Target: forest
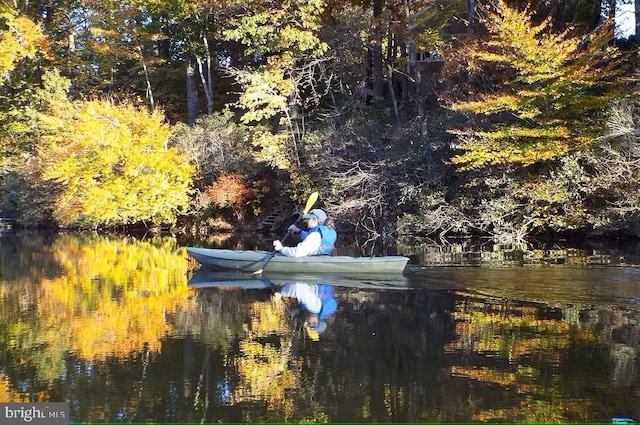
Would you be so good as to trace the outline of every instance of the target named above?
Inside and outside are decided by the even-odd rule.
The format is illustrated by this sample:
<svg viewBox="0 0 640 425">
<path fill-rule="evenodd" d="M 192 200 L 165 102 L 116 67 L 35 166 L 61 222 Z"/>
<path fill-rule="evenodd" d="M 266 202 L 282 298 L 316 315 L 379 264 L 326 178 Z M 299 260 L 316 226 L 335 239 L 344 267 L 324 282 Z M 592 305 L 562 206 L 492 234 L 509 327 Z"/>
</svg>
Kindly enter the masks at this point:
<svg viewBox="0 0 640 425">
<path fill-rule="evenodd" d="M 273 211 L 294 212 L 314 190 L 320 193 L 320 203 L 343 234 L 363 233 L 381 238 L 485 235 L 501 245 L 519 243 L 534 237 L 640 237 L 640 146 L 636 34 L 620 36 L 616 9 L 632 0 L 290 0 L 281 2 L 233 0 L 43 0 L 39 1 L 1 0 L 0 5 L 0 217 L 8 217 L 21 226 L 100 229 L 135 225 L 217 229 L 250 227 Z"/>
</svg>

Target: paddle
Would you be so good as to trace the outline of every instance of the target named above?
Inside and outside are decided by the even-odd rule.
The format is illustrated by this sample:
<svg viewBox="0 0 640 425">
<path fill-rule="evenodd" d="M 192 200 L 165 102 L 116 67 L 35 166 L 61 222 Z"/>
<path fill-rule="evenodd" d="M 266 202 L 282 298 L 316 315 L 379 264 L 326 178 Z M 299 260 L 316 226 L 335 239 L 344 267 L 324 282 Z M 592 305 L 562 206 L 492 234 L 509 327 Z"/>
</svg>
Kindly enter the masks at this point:
<svg viewBox="0 0 640 425">
<path fill-rule="evenodd" d="M 305 207 L 301 215 L 303 215 L 310 211 L 310 210 L 318 199 L 319 193 L 316 191 L 311 194 L 307 200 Z M 274 249 L 264 263 L 260 269 L 251 274 L 261 274 L 264 269 L 271 260 L 275 255 L 278 252 Z M 288 227 L 285 234 L 280 241 L 283 242 L 287 239 L 290 233 Z"/>
</svg>

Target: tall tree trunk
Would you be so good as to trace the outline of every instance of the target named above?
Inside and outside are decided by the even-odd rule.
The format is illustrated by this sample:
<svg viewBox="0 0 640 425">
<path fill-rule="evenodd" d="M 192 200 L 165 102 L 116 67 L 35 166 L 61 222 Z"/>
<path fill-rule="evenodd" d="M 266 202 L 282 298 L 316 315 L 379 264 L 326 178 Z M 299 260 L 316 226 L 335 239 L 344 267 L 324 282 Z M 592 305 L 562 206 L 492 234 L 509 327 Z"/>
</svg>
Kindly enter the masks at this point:
<svg viewBox="0 0 640 425">
<path fill-rule="evenodd" d="M 467 6 L 467 12 L 468 28 L 468 32 L 473 32 L 475 27 L 475 0 L 466 0 Z"/>
<path fill-rule="evenodd" d="M 409 75 L 414 79 L 415 87 L 415 94 L 417 113 L 417 118 L 420 128 L 420 135 L 424 161 L 431 162 L 431 149 L 426 124 L 426 102 L 421 72 L 417 59 L 416 45 L 413 33 L 415 19 L 409 8 L 408 0 L 403 0 L 407 25 L 408 54 L 409 56 Z"/>
<path fill-rule="evenodd" d="M 298 146 L 298 142 L 304 138 L 304 117 L 301 111 L 301 107 L 296 89 L 298 78 L 298 72 L 294 69 L 289 70 L 289 76 L 294 82 L 294 88 L 287 98 L 288 107 L 286 113 L 292 146 L 292 152 L 294 160 L 297 166 L 300 167 L 301 163 Z"/>
<path fill-rule="evenodd" d="M 556 26 L 559 31 L 563 31 L 565 29 L 566 25 L 566 15 L 567 5 L 565 0 L 563 0 L 559 2 L 558 7 L 557 20 L 557 24 Z"/>
<path fill-rule="evenodd" d="M 207 37 L 204 35 L 203 40 L 206 52 L 205 65 L 197 55 L 196 58 L 199 72 L 201 80 L 207 101 L 207 114 L 210 115 L 214 112 L 213 92 L 212 59 L 209 49 Z"/>
<path fill-rule="evenodd" d="M 606 0 L 606 1 L 608 5 L 608 18 L 611 19 L 615 19 L 616 13 L 617 4 L 617 0 Z"/>
<path fill-rule="evenodd" d="M 192 125 L 195 121 L 199 113 L 198 108 L 198 96 L 196 78 L 196 69 L 194 65 L 194 58 L 189 55 L 186 60 L 186 81 L 187 103 L 187 121 L 189 125 Z"/>
<path fill-rule="evenodd" d="M 140 55 L 140 58 L 144 73 L 146 84 L 146 97 L 148 98 L 150 105 L 150 109 L 153 110 L 155 109 L 155 105 L 153 93 L 149 75 L 147 67 L 144 60 L 143 51 L 141 44 L 138 47 Z"/>
<path fill-rule="evenodd" d="M 388 29 L 387 52 L 386 56 L 387 68 L 389 97 L 393 110 L 395 121 L 397 126 L 401 126 L 401 121 L 398 102 L 397 94 L 395 93 L 397 77 L 395 75 L 395 70 L 392 64 L 397 52 L 397 46 L 394 39 L 394 35 L 390 28 Z"/>
<path fill-rule="evenodd" d="M 402 72 L 397 75 L 400 87 L 400 103 L 399 107 L 400 115 L 402 122 L 406 122 L 408 119 L 408 113 L 410 101 L 410 92 L 409 87 L 410 83 L 408 78 L 409 72 L 409 66 L 407 66 L 406 70 Z M 404 37 L 399 40 L 399 47 L 402 52 L 407 52 L 408 48 Z"/>
<path fill-rule="evenodd" d="M 382 41 L 382 23 L 380 20 L 384 3 L 384 0 L 373 0 L 373 25 L 370 44 L 369 46 L 371 61 L 371 71 L 373 92 L 374 96 L 382 96 L 384 93 L 383 66 Z"/>
<path fill-rule="evenodd" d="M 635 34 L 636 36 L 640 36 L 640 0 L 635 0 L 635 15 L 634 13 L 635 21 Z"/>
<path fill-rule="evenodd" d="M 389 95 L 396 124 L 398 127 L 401 125 L 399 109 L 395 91 L 394 86 L 394 72 L 393 68 L 389 63 L 388 68 L 388 75 L 390 76 L 388 80 Z"/>
</svg>

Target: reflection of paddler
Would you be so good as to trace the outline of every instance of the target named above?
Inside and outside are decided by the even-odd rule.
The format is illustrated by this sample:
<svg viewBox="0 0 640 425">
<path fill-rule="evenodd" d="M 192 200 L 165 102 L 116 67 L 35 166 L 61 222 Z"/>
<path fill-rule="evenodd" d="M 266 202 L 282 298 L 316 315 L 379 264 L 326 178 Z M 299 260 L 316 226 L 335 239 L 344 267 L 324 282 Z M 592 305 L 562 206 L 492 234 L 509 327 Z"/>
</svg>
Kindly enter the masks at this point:
<svg viewBox="0 0 640 425">
<path fill-rule="evenodd" d="M 301 313 L 305 314 L 304 321 L 305 329 L 307 333 L 312 340 L 319 340 L 319 335 L 327 328 L 326 318 L 336 310 L 337 306 L 337 302 L 334 296 L 334 287 L 329 284 L 321 283 L 317 284 L 297 283 L 285 283 L 274 295 L 275 300 L 285 297 L 294 301 L 294 303 L 304 311 L 300 312 L 292 312 L 299 317 Z"/>
</svg>

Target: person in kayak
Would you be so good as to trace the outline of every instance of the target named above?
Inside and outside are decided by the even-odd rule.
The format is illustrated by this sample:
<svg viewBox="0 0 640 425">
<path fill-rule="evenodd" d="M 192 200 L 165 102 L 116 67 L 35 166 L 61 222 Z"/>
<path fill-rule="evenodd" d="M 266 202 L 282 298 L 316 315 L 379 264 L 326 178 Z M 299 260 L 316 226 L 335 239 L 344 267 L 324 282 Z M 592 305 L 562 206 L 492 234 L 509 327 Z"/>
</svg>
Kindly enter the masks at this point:
<svg viewBox="0 0 640 425">
<path fill-rule="evenodd" d="M 316 255 L 329 255 L 333 250 L 337 236 L 335 229 L 325 224 L 327 219 L 326 213 L 320 209 L 313 209 L 302 216 L 308 230 L 303 230 L 293 225 L 289 227 L 288 232 L 300 234 L 301 241 L 294 247 L 286 247 L 282 245 L 281 241 L 277 240 L 272 243 L 275 250 L 286 256 L 293 257 L 302 257 Z"/>
</svg>

